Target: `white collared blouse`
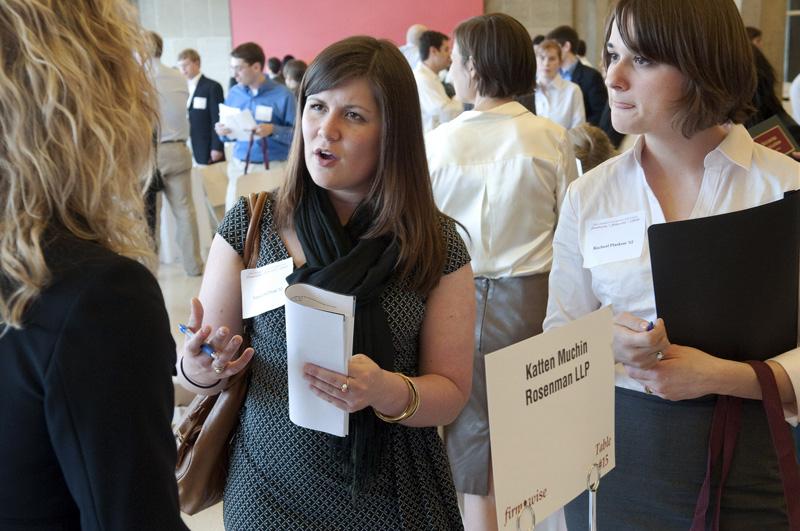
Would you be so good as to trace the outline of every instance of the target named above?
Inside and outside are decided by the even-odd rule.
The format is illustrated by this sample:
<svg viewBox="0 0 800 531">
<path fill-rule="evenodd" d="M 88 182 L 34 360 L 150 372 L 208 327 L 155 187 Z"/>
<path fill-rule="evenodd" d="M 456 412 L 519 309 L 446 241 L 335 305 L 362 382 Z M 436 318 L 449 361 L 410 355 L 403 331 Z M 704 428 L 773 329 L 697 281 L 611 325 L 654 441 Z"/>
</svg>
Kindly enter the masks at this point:
<svg viewBox="0 0 800 531">
<path fill-rule="evenodd" d="M 510 102 L 487 111 L 468 111 L 426 135 L 426 145 L 434 195 L 438 208 L 461 224 L 466 230 L 459 228 L 472 258 L 472 268 L 476 277 L 496 278 L 520 276 L 549 272 L 552 260 L 552 240 L 559 208 L 568 184 L 577 177 L 577 169 L 572 148 L 564 128 L 531 113 L 518 102 Z"/>
<path fill-rule="evenodd" d="M 645 320 L 655 320 L 657 316 L 646 229 L 652 224 L 665 222 L 663 210 L 647 182 L 641 164 L 641 155 L 645 138 L 640 137 L 632 149 L 602 164 L 574 182 L 567 191 L 554 241 L 554 260 L 549 283 L 549 297 L 545 330 L 564 324 L 606 305 L 612 305 L 615 314 L 627 311 Z M 743 125 L 730 126 L 725 140 L 704 158 L 705 169 L 698 197 L 690 218 L 699 218 L 747 209 L 781 199 L 786 191 L 800 189 L 800 164 L 785 156 L 753 142 Z M 599 260 L 587 244 L 587 227 L 598 220 L 638 214 L 644 217 L 641 253 L 636 257 L 610 261 Z M 773 358 L 786 369 L 797 395 L 800 400 L 800 347 Z M 616 386 L 643 391 L 642 385 L 628 376 L 619 362 L 616 367 Z M 796 422 L 797 410 L 786 412 L 788 420 Z"/>
</svg>

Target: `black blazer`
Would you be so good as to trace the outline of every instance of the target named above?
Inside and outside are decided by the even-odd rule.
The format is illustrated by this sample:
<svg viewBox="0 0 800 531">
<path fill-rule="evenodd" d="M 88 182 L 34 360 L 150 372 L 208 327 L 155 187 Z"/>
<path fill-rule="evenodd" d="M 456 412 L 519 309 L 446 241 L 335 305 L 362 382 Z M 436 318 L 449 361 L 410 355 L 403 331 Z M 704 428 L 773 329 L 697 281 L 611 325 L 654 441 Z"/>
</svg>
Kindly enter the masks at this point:
<svg viewBox="0 0 800 531">
<path fill-rule="evenodd" d="M 176 354 L 160 289 L 153 275 L 143 266 L 97 245 L 63 233 L 51 237 L 44 253 L 52 272 L 52 280 L 25 313 L 23 330 L 10 329 L 0 337 L 0 456 L 0 529 L 49 531 L 82 530 L 187 530 L 180 517 L 174 471 L 177 451 L 170 427 L 174 403 L 172 377 Z"/>
<path fill-rule="evenodd" d="M 195 161 L 199 164 L 210 164 L 210 150 L 216 150 L 224 152 L 224 145 L 214 130 L 214 126 L 219 120 L 219 104 L 224 102 L 223 90 L 220 84 L 202 75 L 190 100 L 188 110 L 190 126 L 190 137 Z M 195 103 L 197 97 L 206 99 L 205 109 L 196 108 Z"/>
<path fill-rule="evenodd" d="M 602 75 L 595 69 L 585 65 L 578 61 L 572 75 L 572 82 L 578 84 L 582 91 L 587 122 L 604 130 L 615 147 L 619 147 L 624 135 L 616 131 L 611 124 L 607 90 Z"/>
<path fill-rule="evenodd" d="M 583 95 L 586 116 L 586 120 L 593 125 L 599 126 L 604 109 L 607 105 L 608 96 L 604 81 L 600 73 L 593 68 L 587 66 L 578 61 L 573 72 L 571 81 L 579 85 Z"/>
</svg>

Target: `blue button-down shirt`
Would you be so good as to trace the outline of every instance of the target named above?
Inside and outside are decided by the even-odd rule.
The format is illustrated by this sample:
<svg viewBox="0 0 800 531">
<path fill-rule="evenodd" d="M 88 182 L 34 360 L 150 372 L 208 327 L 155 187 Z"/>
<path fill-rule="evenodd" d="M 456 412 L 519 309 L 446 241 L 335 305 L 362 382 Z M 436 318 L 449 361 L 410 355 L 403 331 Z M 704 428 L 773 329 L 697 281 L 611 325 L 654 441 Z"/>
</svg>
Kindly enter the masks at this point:
<svg viewBox="0 0 800 531">
<path fill-rule="evenodd" d="M 560 74 L 563 79 L 571 82 L 573 73 L 577 65 L 577 61 L 574 63 L 569 67 L 565 69 L 559 69 Z"/>
<path fill-rule="evenodd" d="M 296 107 L 295 98 L 285 86 L 266 79 L 255 94 L 249 87 L 239 84 L 231 88 L 225 100 L 226 105 L 240 109 L 249 109 L 253 116 L 257 118 L 256 109 L 259 105 L 271 107 L 272 111 L 271 121 L 267 121 L 255 119 L 257 123 L 272 123 L 274 132 L 267 139 L 269 161 L 282 161 L 287 159 L 292 138 L 295 121 Z M 250 160 L 254 163 L 262 163 L 263 159 L 261 143 L 265 140 L 256 138 L 250 153 Z M 240 160 L 246 160 L 248 141 L 237 141 L 233 151 L 234 157 Z M 220 137 L 224 141 L 232 140 L 225 137 Z"/>
</svg>

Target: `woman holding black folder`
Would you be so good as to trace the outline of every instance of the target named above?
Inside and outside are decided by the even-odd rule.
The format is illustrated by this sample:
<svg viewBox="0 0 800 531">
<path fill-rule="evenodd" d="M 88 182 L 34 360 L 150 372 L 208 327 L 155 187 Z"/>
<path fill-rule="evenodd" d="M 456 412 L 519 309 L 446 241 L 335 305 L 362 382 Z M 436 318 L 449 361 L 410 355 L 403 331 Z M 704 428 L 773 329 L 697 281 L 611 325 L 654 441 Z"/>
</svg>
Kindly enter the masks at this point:
<svg viewBox="0 0 800 531">
<path fill-rule="evenodd" d="M 733 0 L 619 0 L 607 22 L 605 60 L 613 126 L 621 132 L 641 135 L 633 149 L 603 164 L 572 184 L 562 207 L 555 238 L 546 329 L 556 327 L 610 303 L 615 311 L 614 350 L 616 361 L 616 468 L 603 478 L 598 495 L 598 526 L 616 530 L 701 530 L 717 511 L 721 529 L 789 529 L 788 514 L 775 453 L 761 402 L 761 387 L 751 366 L 669 341 L 669 324 L 657 318 L 646 229 L 649 225 L 737 211 L 779 200 L 786 191 L 800 188 L 800 164 L 753 142 L 741 124 L 747 117 L 755 82 L 751 48 Z M 715 479 L 711 484 L 712 502 L 706 518 L 702 505 L 695 511 L 707 470 L 709 435 L 716 400 L 708 395 L 743 397 L 740 434 L 723 489 Z M 800 382 L 800 349 L 794 349 L 769 359 L 787 420 L 796 419 Z M 567 506 L 567 520 L 570 531 L 586 528 L 586 496 L 582 496 Z"/>
</svg>

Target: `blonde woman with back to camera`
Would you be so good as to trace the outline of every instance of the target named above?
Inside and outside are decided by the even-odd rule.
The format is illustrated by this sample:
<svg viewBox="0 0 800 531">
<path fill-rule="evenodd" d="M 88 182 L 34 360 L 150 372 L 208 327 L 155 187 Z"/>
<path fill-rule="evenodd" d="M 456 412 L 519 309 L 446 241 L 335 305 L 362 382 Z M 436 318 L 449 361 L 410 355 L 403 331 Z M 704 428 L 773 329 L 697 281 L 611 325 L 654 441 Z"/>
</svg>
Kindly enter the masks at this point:
<svg viewBox="0 0 800 531">
<path fill-rule="evenodd" d="M 176 453 L 170 426 L 173 408 L 172 374 L 175 348 L 158 283 L 145 266 L 154 260 L 143 214 L 142 187 L 152 170 L 152 133 L 156 122 L 155 97 L 142 64 L 147 47 L 129 4 L 122 0 L 8 0 L 0 3 L 0 147 L 0 325 L 3 329 L 0 338 L 0 447 L 4 456 L 0 472 L 0 528 L 50 530 L 150 529 L 182 530 L 174 472 Z"/>
</svg>

